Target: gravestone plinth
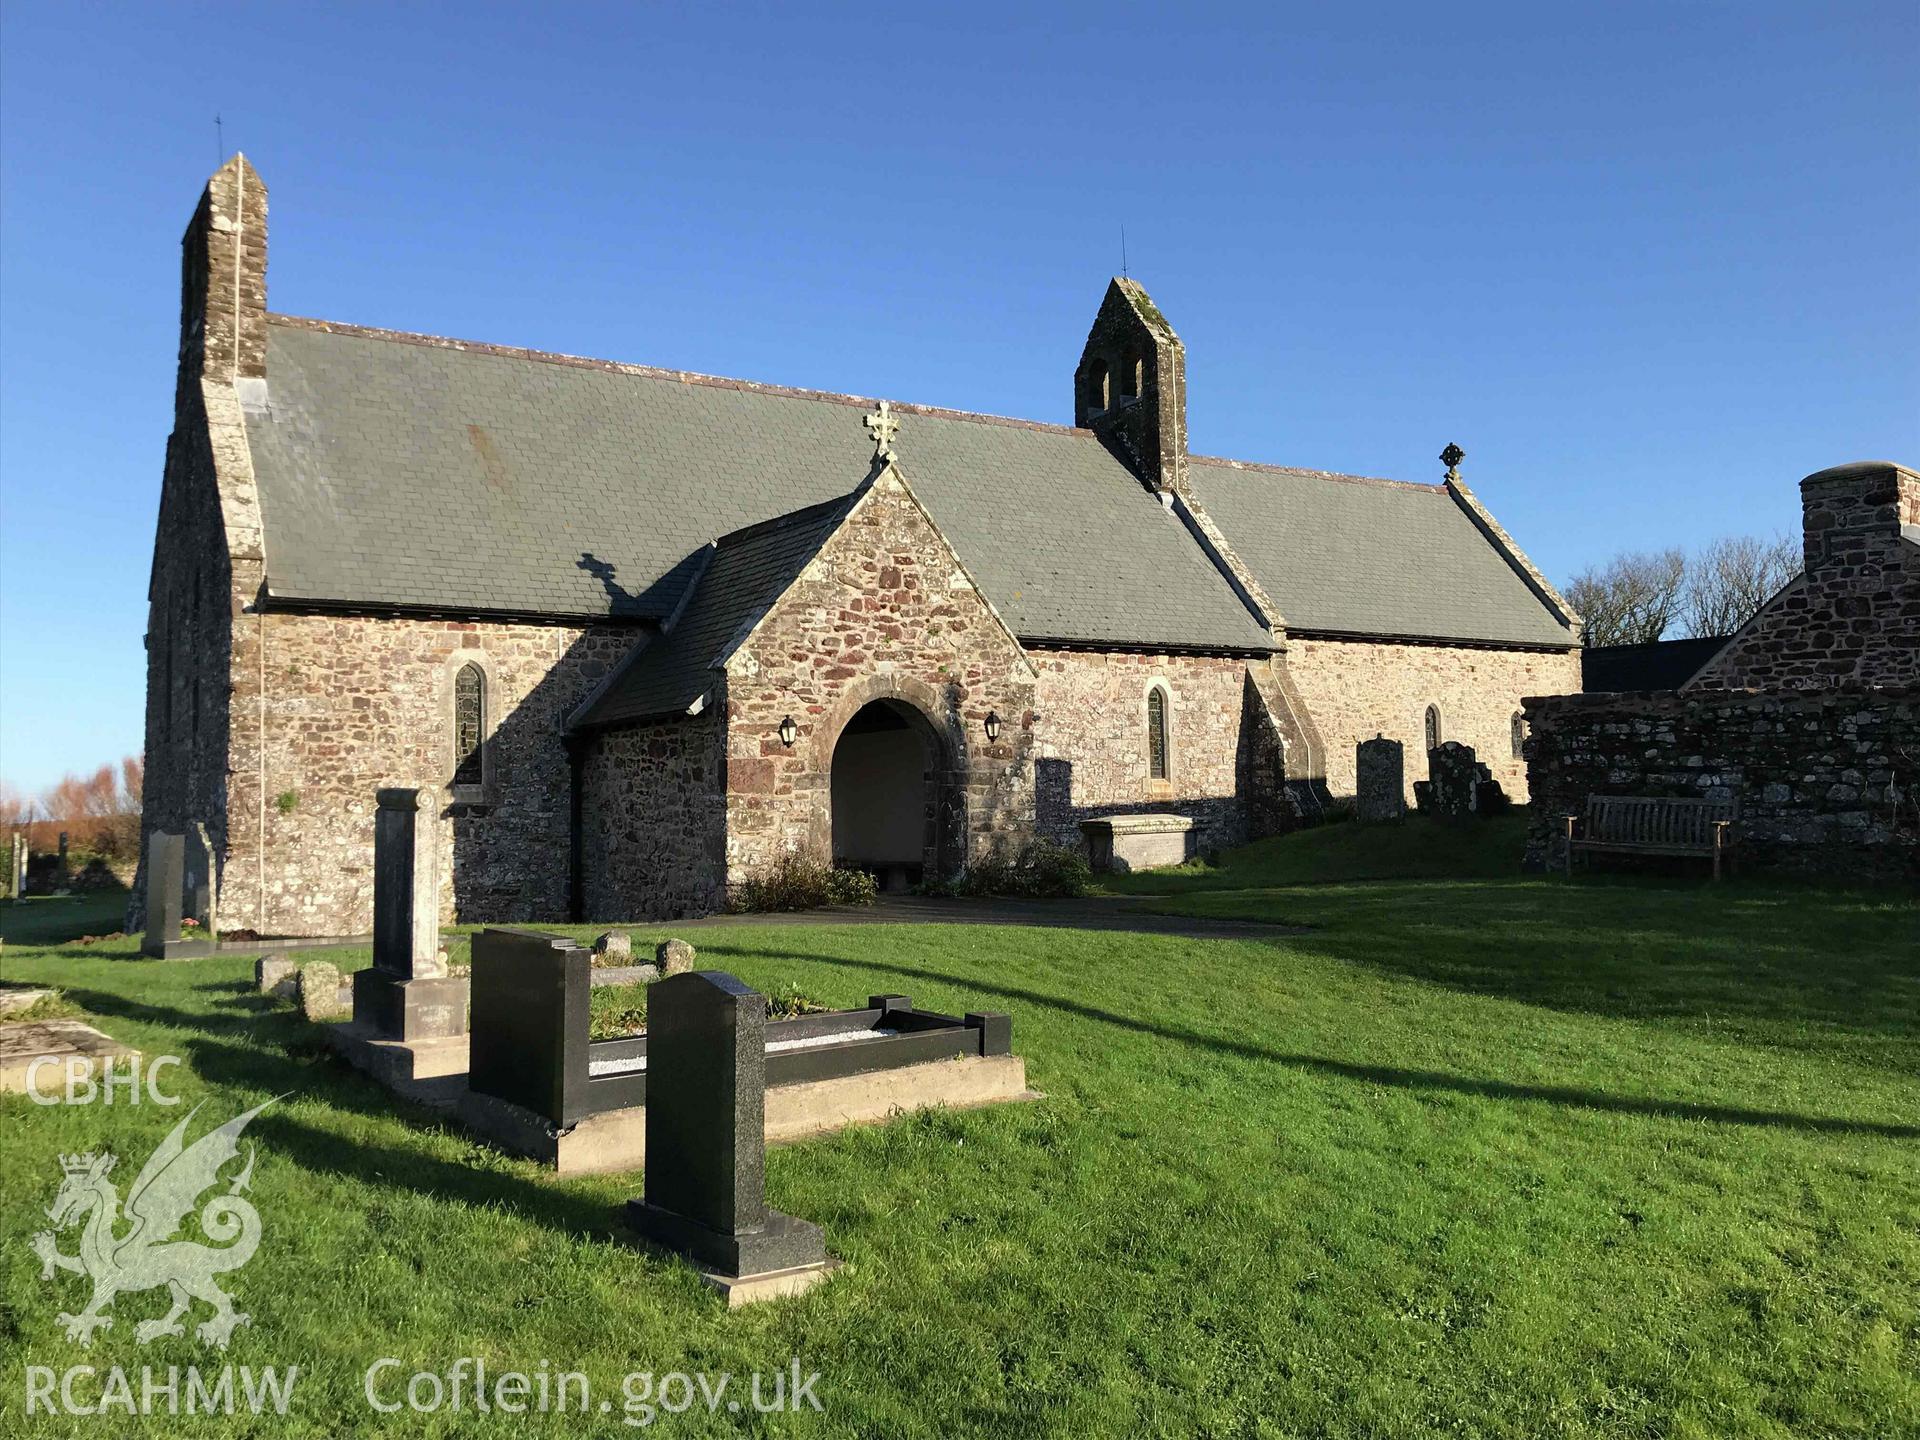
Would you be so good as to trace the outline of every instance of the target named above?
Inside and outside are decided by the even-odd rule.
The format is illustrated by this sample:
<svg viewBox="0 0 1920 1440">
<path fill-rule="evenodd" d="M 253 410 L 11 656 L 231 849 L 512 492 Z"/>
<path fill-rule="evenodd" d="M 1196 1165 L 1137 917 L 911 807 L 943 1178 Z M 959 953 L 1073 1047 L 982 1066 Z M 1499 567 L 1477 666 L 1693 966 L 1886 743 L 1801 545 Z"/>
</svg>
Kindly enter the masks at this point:
<svg viewBox="0 0 1920 1440">
<path fill-rule="evenodd" d="M 645 1189 L 643 1199 L 628 1202 L 625 1221 L 642 1240 L 693 1261 L 732 1304 L 766 1295 L 795 1293 L 826 1274 L 829 1264 L 820 1227 L 769 1208 L 765 1198 L 766 1000 L 734 977 L 717 971 L 699 971 L 660 980 L 649 990 Z"/>
<path fill-rule="evenodd" d="M 1404 748 L 1400 741 L 1386 739 L 1378 734 L 1373 739 L 1361 742 L 1356 747 L 1356 818 L 1362 822 L 1394 821 L 1402 818 L 1405 811 Z"/>
<path fill-rule="evenodd" d="M 1458 820 L 1476 815 L 1479 785 L 1484 773 L 1472 748 L 1456 741 L 1447 741 L 1428 752 L 1429 779 L 1432 812 L 1440 818 Z"/>
<path fill-rule="evenodd" d="M 180 953 L 184 890 L 184 836 L 156 831 L 149 834 L 147 842 L 146 903 L 142 953 L 148 957 L 161 958 Z"/>
<path fill-rule="evenodd" d="M 353 976 L 354 1021 L 371 1039 L 413 1042 L 459 1036 L 468 1032 L 468 978 L 450 976 L 439 943 L 439 852 L 433 790 L 387 787 L 376 794 L 374 878 L 374 964 Z"/>
</svg>

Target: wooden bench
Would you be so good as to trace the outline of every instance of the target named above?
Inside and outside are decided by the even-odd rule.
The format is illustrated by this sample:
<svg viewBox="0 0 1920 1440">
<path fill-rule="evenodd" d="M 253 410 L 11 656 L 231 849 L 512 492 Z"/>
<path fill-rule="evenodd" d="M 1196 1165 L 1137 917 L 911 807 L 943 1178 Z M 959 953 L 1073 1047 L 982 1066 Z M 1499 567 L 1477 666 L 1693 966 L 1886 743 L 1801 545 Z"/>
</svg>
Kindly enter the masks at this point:
<svg viewBox="0 0 1920 1440">
<path fill-rule="evenodd" d="M 1731 802 L 1696 798 L 1589 795 L 1584 816 L 1566 815 L 1566 873 L 1571 875 L 1576 852 L 1710 857 L 1715 881 L 1721 877 L 1723 854 L 1731 859 L 1736 808 Z"/>
</svg>

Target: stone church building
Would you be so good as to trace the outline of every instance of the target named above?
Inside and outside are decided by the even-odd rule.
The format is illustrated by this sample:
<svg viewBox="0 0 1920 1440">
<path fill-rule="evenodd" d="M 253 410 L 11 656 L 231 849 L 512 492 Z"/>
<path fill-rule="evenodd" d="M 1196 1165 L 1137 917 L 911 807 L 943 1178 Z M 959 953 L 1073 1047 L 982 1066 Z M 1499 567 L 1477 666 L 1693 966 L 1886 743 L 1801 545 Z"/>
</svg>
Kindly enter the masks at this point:
<svg viewBox="0 0 1920 1440">
<path fill-rule="evenodd" d="M 646 918 L 705 910 L 784 851 L 804 846 L 900 880 L 949 873 L 1034 835 L 1077 845 L 1086 819 L 1156 811 L 1190 817 L 1194 849 L 1237 844 L 1352 792 L 1355 742 L 1385 733 L 1417 755 L 1438 738 L 1466 741 L 1516 799 L 1524 796 L 1520 697 L 1579 689 L 1578 619 L 1451 468 L 1441 484 L 1404 483 L 1210 458 L 1188 452 L 1183 343 L 1137 282 L 1110 283 L 1072 374 L 1072 425 L 1015 420 L 283 316 L 267 309 L 267 194 L 254 168 L 237 156 L 211 179 L 185 234 L 178 384 L 149 589 L 146 825 L 171 832 L 206 826 L 218 871 L 219 925 L 271 934 L 363 933 L 370 925 L 374 789 L 431 785 L 443 794 L 445 914 L 471 921 Z"/>
</svg>

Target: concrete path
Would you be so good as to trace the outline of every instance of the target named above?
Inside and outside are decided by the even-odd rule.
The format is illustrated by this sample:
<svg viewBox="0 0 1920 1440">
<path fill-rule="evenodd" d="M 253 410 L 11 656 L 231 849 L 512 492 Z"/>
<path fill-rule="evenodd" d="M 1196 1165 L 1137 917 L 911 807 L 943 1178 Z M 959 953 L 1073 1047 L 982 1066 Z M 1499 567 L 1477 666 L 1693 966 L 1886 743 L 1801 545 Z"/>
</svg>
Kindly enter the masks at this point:
<svg viewBox="0 0 1920 1440">
<path fill-rule="evenodd" d="M 884 895 L 873 907 L 833 907 L 811 911 L 721 915 L 663 923 L 658 928 L 693 931 L 747 925 L 929 924 L 1010 925 L 1126 932 L 1205 939 L 1268 939 L 1303 933 L 1309 928 L 1255 921 L 1158 914 L 1141 909 L 1142 901 L 1133 897 L 1048 900 L 981 899 L 941 899 Z"/>
</svg>

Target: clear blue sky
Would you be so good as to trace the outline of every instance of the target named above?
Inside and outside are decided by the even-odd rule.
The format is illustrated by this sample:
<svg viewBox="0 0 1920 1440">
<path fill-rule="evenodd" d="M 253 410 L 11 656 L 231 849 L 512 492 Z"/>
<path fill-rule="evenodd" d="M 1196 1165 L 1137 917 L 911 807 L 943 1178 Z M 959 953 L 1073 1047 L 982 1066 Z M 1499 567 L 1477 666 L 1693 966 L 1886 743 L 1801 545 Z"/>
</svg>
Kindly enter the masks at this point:
<svg viewBox="0 0 1920 1440">
<path fill-rule="evenodd" d="M 1466 477 L 1551 576 L 1620 549 L 1795 527 L 1799 476 L 1853 458 L 1920 460 L 1919 6 L 1846 4 L 1124 7 L 519 6 L 55 5 L 12 0 L 0 28 L 0 775 L 29 789 L 140 748 L 145 590 L 172 394 L 180 232 L 217 160 L 215 111 L 271 187 L 270 302 L 274 310 L 1045 419 L 1069 419 L 1071 369 L 1125 231 L 1131 265 L 1188 343 L 1191 442 L 1207 454 L 1432 480 L 1445 442 L 1466 447 Z"/>
</svg>

